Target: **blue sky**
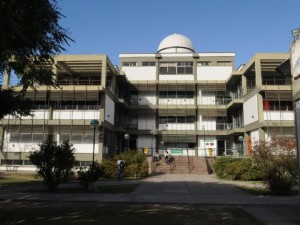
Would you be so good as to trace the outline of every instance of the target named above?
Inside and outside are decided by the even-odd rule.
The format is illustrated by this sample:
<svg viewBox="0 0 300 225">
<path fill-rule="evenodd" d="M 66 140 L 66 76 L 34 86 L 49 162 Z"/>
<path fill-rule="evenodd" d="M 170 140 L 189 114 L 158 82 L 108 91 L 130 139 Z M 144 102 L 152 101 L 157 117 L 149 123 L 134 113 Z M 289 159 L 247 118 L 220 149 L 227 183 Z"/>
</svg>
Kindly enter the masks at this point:
<svg viewBox="0 0 300 225">
<path fill-rule="evenodd" d="M 236 67 L 249 61 L 254 54 L 260 52 L 288 52 L 292 39 L 291 30 L 300 27 L 300 0 L 187 0 L 183 1 L 175 0 L 64 0 L 57 2 L 62 14 L 67 17 L 61 20 L 60 24 L 68 30 L 70 37 L 76 41 L 66 48 L 65 54 L 107 54 L 113 63 L 119 65 L 118 53 L 155 53 L 162 38 L 174 33 L 183 34 L 192 40 L 196 52 L 236 52 Z"/>
</svg>

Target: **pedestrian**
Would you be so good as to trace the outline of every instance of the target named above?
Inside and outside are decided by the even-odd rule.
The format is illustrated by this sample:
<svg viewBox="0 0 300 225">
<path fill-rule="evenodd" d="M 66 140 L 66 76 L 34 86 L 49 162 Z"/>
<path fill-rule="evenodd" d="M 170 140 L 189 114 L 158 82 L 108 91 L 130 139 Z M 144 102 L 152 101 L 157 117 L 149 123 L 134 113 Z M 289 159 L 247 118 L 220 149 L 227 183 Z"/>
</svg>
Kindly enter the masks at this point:
<svg viewBox="0 0 300 225">
<path fill-rule="evenodd" d="M 153 162 L 155 162 L 156 160 L 156 162 L 160 161 L 160 159 L 159 155 L 157 151 L 155 151 L 153 155 Z"/>
<path fill-rule="evenodd" d="M 165 163 L 169 165 L 170 163 L 170 155 L 168 151 L 169 150 L 165 150 L 164 156 L 165 158 Z"/>
<path fill-rule="evenodd" d="M 121 159 L 121 158 L 120 156 L 117 162 L 118 170 L 118 180 L 120 181 L 122 179 L 125 166 L 125 161 Z"/>
</svg>

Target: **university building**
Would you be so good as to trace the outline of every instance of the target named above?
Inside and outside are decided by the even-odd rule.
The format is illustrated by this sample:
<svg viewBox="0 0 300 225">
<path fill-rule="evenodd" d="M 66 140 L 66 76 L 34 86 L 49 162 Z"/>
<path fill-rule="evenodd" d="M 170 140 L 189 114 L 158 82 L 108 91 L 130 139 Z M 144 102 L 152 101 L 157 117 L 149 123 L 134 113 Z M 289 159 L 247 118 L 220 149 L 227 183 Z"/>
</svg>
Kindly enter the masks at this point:
<svg viewBox="0 0 300 225">
<path fill-rule="evenodd" d="M 288 53 L 258 53 L 246 64 L 235 70 L 235 52 L 196 52 L 190 39 L 180 34 L 173 34 L 163 39 L 154 53 L 129 53 L 120 54 L 120 69 L 112 64 L 106 55 L 55 55 L 55 64 L 52 68 L 56 76 L 58 88 L 42 86 L 27 92 L 27 97 L 33 100 L 35 106 L 33 116 L 17 119 L 7 115 L 1 122 L 1 166 L 10 165 L 18 165 L 24 169 L 31 168 L 28 158 L 29 152 L 48 137 L 60 143 L 68 139 L 76 149 L 76 165 L 90 165 L 94 151 L 96 160 L 101 161 L 103 157 L 129 149 L 140 151 L 151 156 L 157 150 L 161 155 L 166 149 L 174 156 L 198 158 L 227 155 L 239 157 L 251 155 L 252 146 L 262 141 L 278 136 L 294 136 L 295 129 L 292 96 L 291 76 L 283 76 L 275 69 L 290 57 Z M 94 119 L 99 121 L 95 136 L 95 143 L 93 143 L 94 133 L 89 123 Z M 5 77 L 3 86 L 9 86 L 9 73 Z"/>
</svg>

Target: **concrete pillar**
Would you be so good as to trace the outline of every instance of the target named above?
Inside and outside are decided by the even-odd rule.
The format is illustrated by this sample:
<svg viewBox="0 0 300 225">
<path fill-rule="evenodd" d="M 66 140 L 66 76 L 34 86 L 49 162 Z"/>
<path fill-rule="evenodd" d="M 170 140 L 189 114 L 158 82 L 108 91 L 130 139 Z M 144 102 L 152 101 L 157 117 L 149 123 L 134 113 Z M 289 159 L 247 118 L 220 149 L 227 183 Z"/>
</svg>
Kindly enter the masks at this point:
<svg viewBox="0 0 300 225">
<path fill-rule="evenodd" d="M 101 79 L 101 85 L 102 87 L 106 87 L 106 83 L 107 69 L 107 59 L 106 57 L 103 61 L 102 59 L 102 64 Z"/>
<path fill-rule="evenodd" d="M 261 65 L 261 59 L 259 58 L 257 59 L 256 57 L 255 62 L 255 82 L 257 87 L 258 87 L 262 85 L 262 80 Z"/>
</svg>

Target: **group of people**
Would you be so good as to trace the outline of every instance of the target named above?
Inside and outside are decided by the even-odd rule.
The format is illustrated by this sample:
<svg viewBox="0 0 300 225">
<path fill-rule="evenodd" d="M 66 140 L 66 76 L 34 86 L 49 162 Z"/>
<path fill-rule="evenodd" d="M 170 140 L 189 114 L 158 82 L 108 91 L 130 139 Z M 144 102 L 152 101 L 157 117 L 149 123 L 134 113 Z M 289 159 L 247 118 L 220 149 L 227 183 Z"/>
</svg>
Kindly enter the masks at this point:
<svg viewBox="0 0 300 225">
<path fill-rule="evenodd" d="M 164 155 L 165 163 L 169 165 L 171 162 L 172 157 L 171 156 L 169 152 L 167 151 L 169 150 L 165 150 Z M 156 162 L 160 161 L 160 156 L 158 152 L 156 150 L 153 155 L 153 161 Z"/>
</svg>

